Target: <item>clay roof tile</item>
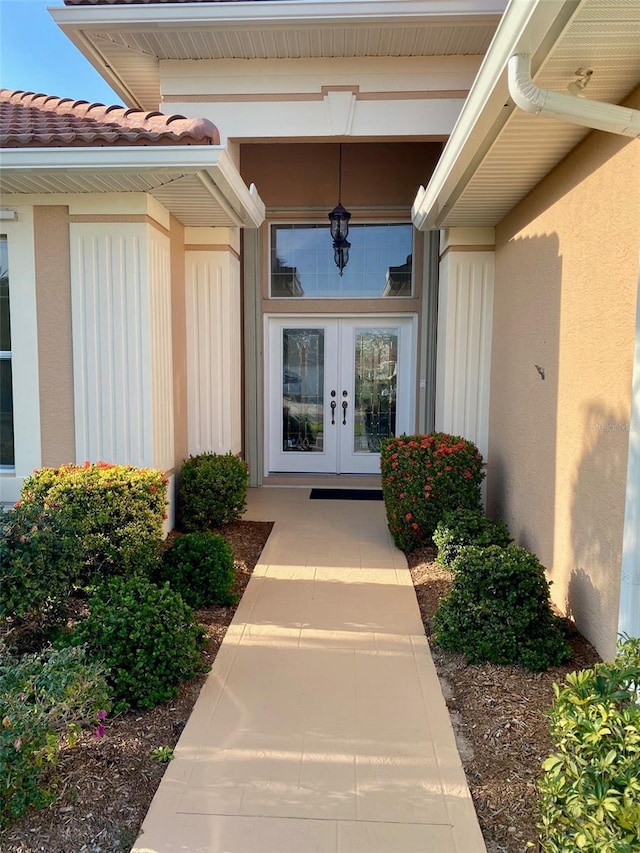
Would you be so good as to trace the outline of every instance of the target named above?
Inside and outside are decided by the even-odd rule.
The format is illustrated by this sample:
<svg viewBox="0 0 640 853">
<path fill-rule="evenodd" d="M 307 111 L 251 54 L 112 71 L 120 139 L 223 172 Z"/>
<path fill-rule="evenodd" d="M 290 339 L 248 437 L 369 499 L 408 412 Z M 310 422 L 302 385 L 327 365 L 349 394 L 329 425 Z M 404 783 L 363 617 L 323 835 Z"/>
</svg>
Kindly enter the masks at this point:
<svg viewBox="0 0 640 853">
<path fill-rule="evenodd" d="M 186 145 L 219 144 L 219 133 L 214 124 L 203 118 L 190 119 L 180 115 L 167 115 L 158 111 L 146 112 L 137 108 L 127 108 L 116 105 L 107 106 L 98 103 L 37 93 L 0 89 L 0 148 L 99 146 L 104 145 Z"/>
</svg>

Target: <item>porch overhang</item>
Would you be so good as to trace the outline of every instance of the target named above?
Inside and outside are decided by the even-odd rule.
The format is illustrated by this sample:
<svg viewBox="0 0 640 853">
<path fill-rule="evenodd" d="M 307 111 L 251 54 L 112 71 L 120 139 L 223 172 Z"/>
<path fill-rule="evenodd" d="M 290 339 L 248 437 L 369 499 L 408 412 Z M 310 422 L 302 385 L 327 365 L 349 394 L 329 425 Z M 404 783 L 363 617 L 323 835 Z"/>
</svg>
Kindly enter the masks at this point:
<svg viewBox="0 0 640 853">
<path fill-rule="evenodd" d="M 259 2 L 241 2 L 77 5 L 49 10 L 56 23 L 127 105 L 156 110 L 162 101 L 160 70 L 162 61 L 202 59 L 291 59 L 378 56 L 435 56 L 454 55 L 481 56 L 486 52 L 506 5 L 506 0 L 296 0 L 274 0 Z"/>
<path fill-rule="evenodd" d="M 561 120 L 525 113 L 517 107 L 509 92 L 508 65 L 513 55 L 525 54 L 531 57 L 531 73 L 537 87 L 565 94 L 580 67 L 594 69 L 585 98 L 618 105 L 640 83 L 640 8 L 631 4 L 612 3 L 607 0 L 511 0 L 427 188 L 421 187 L 413 203 L 412 220 L 419 231 L 455 227 L 495 227 L 532 188 L 591 131 L 586 127 Z"/>
<path fill-rule="evenodd" d="M 128 147 L 113 147 L 0 149 L 0 192 L 6 202 L 13 195 L 38 194 L 61 194 L 146 193 L 154 197 L 185 226 L 260 227 L 265 217 L 265 206 L 254 185 L 247 187 L 230 157 L 222 146 Z"/>
</svg>

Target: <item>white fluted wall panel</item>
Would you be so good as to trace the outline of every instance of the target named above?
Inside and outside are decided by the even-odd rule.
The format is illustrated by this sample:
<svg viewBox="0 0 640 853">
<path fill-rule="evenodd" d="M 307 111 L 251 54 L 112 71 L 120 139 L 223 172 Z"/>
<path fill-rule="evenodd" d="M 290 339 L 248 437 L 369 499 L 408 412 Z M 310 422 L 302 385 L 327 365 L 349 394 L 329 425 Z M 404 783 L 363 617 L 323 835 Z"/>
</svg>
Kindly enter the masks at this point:
<svg viewBox="0 0 640 853">
<path fill-rule="evenodd" d="M 151 327 L 149 320 L 147 226 L 141 223 L 113 224 L 71 224 L 72 304 L 77 461 L 106 461 L 148 466 L 154 465 L 152 421 L 153 417 L 152 364 L 150 359 Z"/>
<path fill-rule="evenodd" d="M 241 330 L 239 262 L 234 253 L 222 251 L 186 252 L 186 267 L 188 410 L 188 440 L 189 454 L 239 452 L 241 448 Z"/>
<path fill-rule="evenodd" d="M 488 451 L 488 427 L 494 275 L 494 253 L 490 251 L 450 251 L 443 258 L 440 265 L 437 348 L 436 391 L 436 429 L 461 436 L 476 443 L 486 460 Z"/>
<path fill-rule="evenodd" d="M 148 227 L 149 286 L 150 290 L 152 379 L 153 395 L 153 466 L 166 471 L 174 467 L 174 416 L 173 391 L 172 334 L 170 256 L 170 242 L 168 237 L 160 233 L 155 228 Z"/>
</svg>

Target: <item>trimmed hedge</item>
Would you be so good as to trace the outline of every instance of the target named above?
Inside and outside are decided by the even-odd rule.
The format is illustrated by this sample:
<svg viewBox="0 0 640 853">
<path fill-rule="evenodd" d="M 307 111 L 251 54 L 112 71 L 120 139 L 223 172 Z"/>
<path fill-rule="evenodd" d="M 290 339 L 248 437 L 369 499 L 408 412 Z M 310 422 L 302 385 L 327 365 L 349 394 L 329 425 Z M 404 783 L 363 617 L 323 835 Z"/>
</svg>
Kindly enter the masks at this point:
<svg viewBox="0 0 640 853">
<path fill-rule="evenodd" d="M 21 496 L 22 502 L 62 510 L 81 543 L 85 580 L 89 582 L 114 574 L 127 574 L 147 570 L 157 558 L 162 538 L 165 513 L 167 480 L 160 471 L 99 462 L 82 466 L 66 465 L 59 468 L 42 468 L 24 480 Z"/>
<path fill-rule="evenodd" d="M 463 547 L 470 545 L 485 547 L 492 545 L 507 547 L 512 541 L 509 531 L 502 521 L 493 521 L 479 511 L 469 510 L 458 510 L 446 514 L 438 524 L 433 535 L 433 541 L 438 549 L 436 560 L 441 566 L 450 567 Z"/>
<path fill-rule="evenodd" d="M 550 714 L 550 726 L 555 749 L 543 764 L 544 773 L 538 783 L 541 799 L 542 820 L 539 825 L 541 849 L 547 853 L 631 853 L 640 849 L 640 640 L 626 638 L 620 642 L 616 659 L 567 675 L 564 686 L 554 685 L 555 701 Z"/>
<path fill-rule="evenodd" d="M 507 548 L 492 546 L 485 548 L 469 546 L 462 549 L 452 566 L 455 575 L 450 593 L 441 600 L 433 618 L 435 642 L 445 649 L 464 653 L 470 663 L 518 664 L 533 671 L 541 671 L 570 658 L 570 649 L 560 628 L 561 622 L 551 611 L 548 581 L 536 556 L 518 545 Z"/>
<path fill-rule="evenodd" d="M 0 512 L 0 619 L 15 617 L 22 619 L 33 617 L 40 618 L 47 622 L 55 622 L 62 614 L 73 584 L 80 573 L 81 562 L 78 538 L 64 511 L 45 508 L 35 503 L 19 503 L 5 512 Z"/>
<path fill-rule="evenodd" d="M 153 574 L 154 580 L 159 583 L 168 582 L 173 590 L 179 593 L 187 604 L 192 607 L 203 607 L 209 605 L 229 605 L 235 602 L 236 598 L 233 593 L 235 582 L 234 557 L 230 546 L 221 535 L 210 532 L 190 533 L 175 539 L 171 546 L 164 551 L 161 560 Z"/>
<path fill-rule="evenodd" d="M 230 453 L 225 454 L 205 453 L 191 457 L 185 461 L 180 473 L 178 492 L 178 515 L 180 528 L 186 532 L 196 532 L 218 527 L 241 518 L 245 508 L 248 488 L 248 469 L 246 463 L 239 457 Z"/>
<path fill-rule="evenodd" d="M 402 436 L 384 440 L 381 449 L 382 487 L 389 529 L 397 547 L 406 552 L 431 543 L 434 531 L 446 512 L 459 509 L 481 510 L 480 488 L 484 474 L 481 454 L 473 443 L 462 438 L 444 433 L 434 433 L 427 435 Z"/>
<path fill-rule="evenodd" d="M 152 708 L 177 694 L 179 684 L 195 676 L 202 668 L 201 653 L 205 631 L 194 621 L 192 609 L 167 585 L 157 586 L 144 576 L 135 575 L 128 578 L 112 577 L 96 589 L 89 601 L 89 616 L 77 626 L 71 639 L 72 644 L 85 644 L 93 658 L 104 662 L 114 691 L 114 698 L 120 700 L 120 707 Z"/>
</svg>

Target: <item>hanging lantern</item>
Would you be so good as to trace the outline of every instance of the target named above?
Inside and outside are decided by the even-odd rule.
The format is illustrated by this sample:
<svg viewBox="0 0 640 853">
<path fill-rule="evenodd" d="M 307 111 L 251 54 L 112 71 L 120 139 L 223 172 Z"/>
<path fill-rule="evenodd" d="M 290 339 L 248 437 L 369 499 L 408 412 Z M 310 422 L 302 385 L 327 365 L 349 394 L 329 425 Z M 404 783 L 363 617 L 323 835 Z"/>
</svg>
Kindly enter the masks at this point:
<svg viewBox="0 0 640 853">
<path fill-rule="evenodd" d="M 340 203 L 327 215 L 330 221 L 331 235 L 334 241 L 346 240 L 349 230 L 349 221 L 352 215 Z"/>
<path fill-rule="evenodd" d="M 339 148 L 338 181 L 338 203 L 329 214 L 331 236 L 333 241 L 334 259 L 341 276 L 348 262 L 351 244 L 346 240 L 349 232 L 349 222 L 352 215 L 342 206 L 341 201 L 342 167 L 342 143 Z"/>
<path fill-rule="evenodd" d="M 334 259 L 337 267 L 338 267 L 340 276 L 342 276 L 343 271 L 347 264 L 349 259 L 349 249 L 351 248 L 351 244 L 345 239 L 343 240 L 334 240 L 333 246 L 334 250 Z"/>
</svg>

